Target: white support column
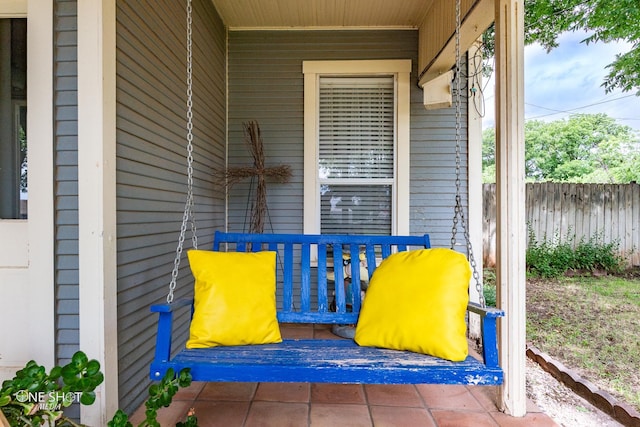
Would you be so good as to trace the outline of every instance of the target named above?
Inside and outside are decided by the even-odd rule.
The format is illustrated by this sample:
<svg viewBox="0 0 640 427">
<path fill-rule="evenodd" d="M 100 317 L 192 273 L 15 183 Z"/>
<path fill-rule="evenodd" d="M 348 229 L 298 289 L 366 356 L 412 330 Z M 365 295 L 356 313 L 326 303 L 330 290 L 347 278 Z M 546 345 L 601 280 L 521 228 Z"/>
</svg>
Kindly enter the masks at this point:
<svg viewBox="0 0 640 427">
<path fill-rule="evenodd" d="M 497 175 L 497 265 L 498 305 L 506 311 L 506 318 L 500 322 L 500 362 L 506 374 L 501 397 L 502 410 L 511 415 L 520 417 L 526 415 L 525 367 L 526 323 L 526 311 L 525 296 L 526 292 L 525 259 L 526 246 L 524 160 L 524 0 L 497 0 L 495 16 L 496 30 L 496 153 Z"/>
<path fill-rule="evenodd" d="M 477 99 L 471 92 L 474 82 L 482 81 L 476 75 L 481 72 L 481 64 L 474 60 L 479 54 L 480 42 L 475 42 L 468 51 L 467 105 L 468 149 L 467 159 L 468 163 L 468 221 L 469 239 L 472 247 L 477 269 L 482 283 L 483 262 L 483 203 L 482 180 L 482 118 L 478 109 Z M 481 333 L 480 316 L 472 315 L 469 320 L 469 329 L 472 336 L 478 337 Z M 479 302 L 479 294 L 476 286 L 476 282 L 472 277 L 469 292 L 471 301 Z"/>
<path fill-rule="evenodd" d="M 30 330 L 26 333 L 31 345 L 31 354 L 41 364 L 49 368 L 55 364 L 54 271 L 54 245 L 53 126 L 53 1 L 35 2 L 31 0 L 28 4 L 27 26 L 28 96 L 27 128 L 29 155 L 29 189 L 28 226 L 29 260 L 28 288 L 21 290 L 31 296 L 29 303 L 31 310 L 27 315 Z"/>
<path fill-rule="evenodd" d="M 89 406 L 82 406 L 81 419 L 84 424 L 97 426 L 106 424 L 118 407 L 117 309 L 116 263 L 115 122 L 115 51 L 115 0 L 83 0 L 78 3 L 78 147 L 79 263 L 80 347 L 88 356 L 99 360 L 106 380 L 98 390 L 96 402 Z"/>
</svg>

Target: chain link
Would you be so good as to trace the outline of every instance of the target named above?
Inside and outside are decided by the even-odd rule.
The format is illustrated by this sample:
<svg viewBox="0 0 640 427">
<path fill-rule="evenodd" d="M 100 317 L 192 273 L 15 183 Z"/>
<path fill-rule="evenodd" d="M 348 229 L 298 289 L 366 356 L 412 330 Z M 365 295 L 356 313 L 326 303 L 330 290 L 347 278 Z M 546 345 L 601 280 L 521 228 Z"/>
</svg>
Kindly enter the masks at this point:
<svg viewBox="0 0 640 427">
<path fill-rule="evenodd" d="M 456 0 L 455 53 L 456 58 L 455 69 L 455 88 L 456 92 L 455 111 L 455 139 L 456 143 L 455 168 L 455 185 L 456 189 L 454 215 L 452 228 L 451 249 L 454 249 L 456 242 L 456 236 L 458 232 L 458 222 L 460 224 L 467 247 L 467 252 L 479 298 L 479 302 L 482 307 L 486 307 L 486 303 L 483 292 L 483 287 L 473 251 L 464 213 L 461 197 L 461 125 L 462 118 L 461 105 L 461 54 L 460 39 L 461 17 L 461 0 Z"/>
<path fill-rule="evenodd" d="M 166 299 L 169 304 L 173 302 L 179 269 L 187 227 L 188 223 L 190 226 L 192 237 L 192 247 L 197 250 L 197 238 L 194 211 L 193 180 L 193 96 L 192 85 L 193 87 L 192 72 L 193 65 L 192 58 L 192 17 L 193 13 L 192 4 L 192 0 L 187 0 L 187 65 L 186 63 L 187 77 L 186 81 L 187 87 L 187 100 L 186 104 L 187 108 L 187 138 L 187 194 L 176 252 L 169 288 L 169 292 Z"/>
</svg>

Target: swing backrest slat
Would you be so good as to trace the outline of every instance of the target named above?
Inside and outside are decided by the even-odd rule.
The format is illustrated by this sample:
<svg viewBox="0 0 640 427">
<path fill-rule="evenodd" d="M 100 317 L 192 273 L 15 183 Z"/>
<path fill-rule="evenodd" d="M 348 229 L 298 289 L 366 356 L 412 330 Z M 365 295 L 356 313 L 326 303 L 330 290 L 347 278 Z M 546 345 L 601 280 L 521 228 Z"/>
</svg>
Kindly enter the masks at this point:
<svg viewBox="0 0 640 427">
<path fill-rule="evenodd" d="M 327 323 L 331 324 L 356 323 L 361 305 L 361 287 L 374 273 L 380 261 L 395 252 L 430 247 L 429 236 L 316 235 L 290 234 L 262 234 L 228 233 L 217 231 L 214 237 L 213 251 L 225 250 L 242 252 L 268 250 L 277 252 L 277 282 L 279 299 L 278 318 L 281 322 L 304 323 Z M 366 261 L 366 269 L 361 274 L 361 253 Z"/>
</svg>

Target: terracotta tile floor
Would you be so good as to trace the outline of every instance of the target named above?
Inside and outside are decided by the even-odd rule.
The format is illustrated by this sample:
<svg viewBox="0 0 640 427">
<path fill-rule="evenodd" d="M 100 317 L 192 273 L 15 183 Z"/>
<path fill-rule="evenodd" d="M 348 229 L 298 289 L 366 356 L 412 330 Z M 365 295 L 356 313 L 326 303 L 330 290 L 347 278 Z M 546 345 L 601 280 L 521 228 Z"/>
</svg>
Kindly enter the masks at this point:
<svg viewBox="0 0 640 427">
<path fill-rule="evenodd" d="M 443 427 L 524 426 L 528 427 L 557 426 L 555 422 L 530 402 L 525 418 L 514 418 L 499 412 L 495 404 L 497 387 L 434 385 L 369 385 L 298 383 L 193 383 L 190 387 L 179 392 L 171 406 L 160 411 L 158 419 L 162 426 L 174 426 L 176 422 L 184 419 L 189 408 L 194 408 L 200 426 L 244 427 L 255 426 L 291 427 L 308 426 L 330 427 L 341 426 L 393 426 L 410 427 L 414 426 Z M 144 419 L 144 406 L 130 418 L 135 426 Z"/>
<path fill-rule="evenodd" d="M 516 426 L 537 427 L 558 425 L 529 401 L 527 415 L 522 418 L 510 417 L 499 411 L 496 406 L 498 388 L 487 386 L 427 385 L 370 385 L 299 383 L 202 383 L 198 382 L 178 392 L 171 406 L 160 411 L 158 419 L 162 426 L 174 426 L 176 422 L 184 419 L 189 408 L 194 408 L 200 426 L 247 427 L 262 426 L 285 427 L 316 426 L 320 427 L 351 426 L 451 427 Z M 282 327 L 282 333 L 285 338 L 320 337 L 330 337 L 330 332 L 321 328 L 315 330 L 304 326 Z M 135 426 L 144 419 L 144 405 L 132 415 L 131 420 Z"/>
</svg>

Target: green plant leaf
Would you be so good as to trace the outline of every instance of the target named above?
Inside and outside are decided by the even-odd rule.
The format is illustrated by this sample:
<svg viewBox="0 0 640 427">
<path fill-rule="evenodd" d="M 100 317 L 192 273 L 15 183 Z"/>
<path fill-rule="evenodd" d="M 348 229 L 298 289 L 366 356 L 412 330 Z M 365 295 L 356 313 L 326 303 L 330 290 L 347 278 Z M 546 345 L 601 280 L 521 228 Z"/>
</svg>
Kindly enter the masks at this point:
<svg viewBox="0 0 640 427">
<path fill-rule="evenodd" d="M 159 394 L 160 390 L 160 386 L 157 384 L 152 384 L 149 388 L 149 395 L 153 397 L 157 396 Z"/>
<path fill-rule="evenodd" d="M 128 415 L 123 411 L 119 409 L 118 409 L 114 415 L 111 421 L 108 422 L 107 426 L 110 427 L 133 427 L 131 423 L 128 420 Z"/>
<path fill-rule="evenodd" d="M 30 392 L 34 392 L 39 391 L 41 387 L 41 383 L 39 381 L 35 381 L 31 383 L 26 387 L 20 387 L 26 389 Z"/>
<path fill-rule="evenodd" d="M 169 368 L 166 372 L 164 377 L 163 380 L 164 381 L 169 381 L 175 378 L 175 372 L 173 368 Z"/>
<path fill-rule="evenodd" d="M 55 380 L 61 377 L 62 375 L 62 367 L 58 366 L 56 366 L 52 368 L 49 375 L 49 378 Z"/>
<path fill-rule="evenodd" d="M 146 415 L 147 420 L 155 420 L 157 417 L 157 410 L 152 408 L 148 408 L 145 412 L 145 417 Z"/>
<path fill-rule="evenodd" d="M 32 411 L 36 404 L 30 403 L 23 405 L 23 411 L 25 415 L 29 415 Z"/>
<path fill-rule="evenodd" d="M 96 398 L 95 392 L 91 391 L 90 392 L 84 391 L 86 392 L 83 392 L 80 398 L 80 403 L 84 405 L 90 405 L 94 403 Z"/>
<path fill-rule="evenodd" d="M 190 368 L 183 368 L 180 372 L 178 378 L 178 383 L 180 387 L 186 387 L 190 385 L 192 381 L 192 376 L 190 373 Z"/>
<path fill-rule="evenodd" d="M 72 357 L 72 362 L 78 369 L 82 369 L 88 362 L 88 358 L 84 352 L 80 351 L 77 351 Z"/>
<path fill-rule="evenodd" d="M 76 387 L 79 389 L 75 391 L 89 391 L 93 389 L 93 382 L 88 378 L 80 378 L 76 383 Z"/>
<path fill-rule="evenodd" d="M 99 372 L 93 376 L 92 377 L 93 388 L 94 388 L 100 385 L 104 380 L 104 374 L 101 372 Z"/>
<path fill-rule="evenodd" d="M 74 365 L 70 364 L 63 366 L 61 371 L 63 380 L 66 384 L 67 382 L 75 380 L 76 377 L 79 371 Z"/>
<path fill-rule="evenodd" d="M 93 376 L 100 372 L 100 363 L 96 360 L 92 360 L 87 363 L 86 370 L 86 372 L 88 376 Z"/>
<path fill-rule="evenodd" d="M 188 415 L 188 416 L 185 421 L 186 422 L 180 422 L 176 424 L 176 427 L 198 427 L 198 424 L 196 416 L 192 414 L 193 415 Z"/>
<path fill-rule="evenodd" d="M 160 397 L 159 400 L 160 404 L 164 407 L 165 407 L 169 406 L 172 400 L 172 396 L 167 392 L 169 391 L 164 391 Z"/>
</svg>

